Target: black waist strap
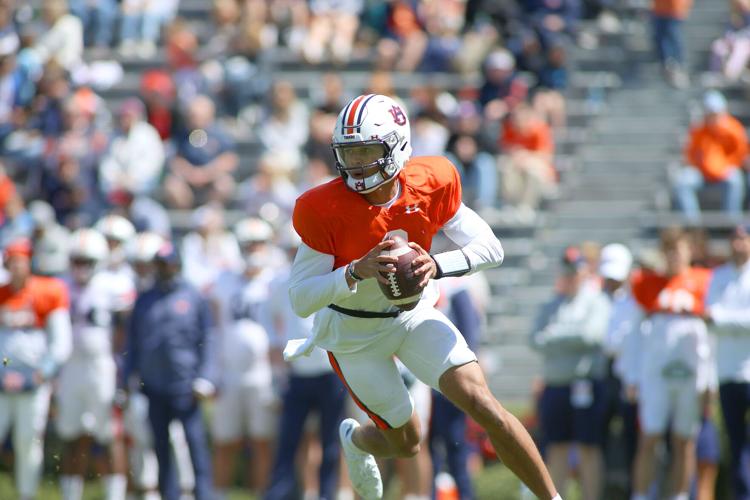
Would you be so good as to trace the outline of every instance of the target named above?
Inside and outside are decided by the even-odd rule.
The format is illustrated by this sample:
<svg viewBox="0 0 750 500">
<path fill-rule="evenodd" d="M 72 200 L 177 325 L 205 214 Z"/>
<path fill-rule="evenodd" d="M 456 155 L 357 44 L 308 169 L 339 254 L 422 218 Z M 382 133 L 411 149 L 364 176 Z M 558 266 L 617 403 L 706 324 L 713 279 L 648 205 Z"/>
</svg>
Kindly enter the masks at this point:
<svg viewBox="0 0 750 500">
<path fill-rule="evenodd" d="M 395 318 L 402 312 L 398 310 L 387 312 L 380 312 L 356 310 L 341 307 L 334 304 L 329 304 L 327 307 L 333 310 L 346 315 L 361 318 Z"/>
</svg>

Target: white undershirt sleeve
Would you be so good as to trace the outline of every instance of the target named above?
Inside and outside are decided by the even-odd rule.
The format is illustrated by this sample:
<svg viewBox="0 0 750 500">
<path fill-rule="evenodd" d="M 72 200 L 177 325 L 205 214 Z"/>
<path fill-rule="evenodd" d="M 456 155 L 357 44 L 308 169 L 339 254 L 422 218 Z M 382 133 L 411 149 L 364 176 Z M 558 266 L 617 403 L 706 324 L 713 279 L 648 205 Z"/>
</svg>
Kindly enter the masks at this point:
<svg viewBox="0 0 750 500">
<path fill-rule="evenodd" d="M 468 259 L 471 267 L 470 273 L 493 267 L 499 266 L 503 261 L 504 253 L 501 243 L 487 223 L 474 211 L 462 203 L 456 213 L 442 228 L 448 238 L 459 246 Z"/>
<path fill-rule="evenodd" d="M 356 284 L 350 290 L 345 277 L 346 267 L 344 266 L 332 271 L 334 263 L 334 257 L 317 251 L 302 243 L 297 252 L 291 271 L 289 294 L 293 310 L 301 317 L 307 317 L 331 303 L 338 301 L 356 293 L 357 288 Z"/>
<path fill-rule="evenodd" d="M 51 312 L 48 316 L 45 327 L 48 339 L 48 350 L 42 362 L 41 371 L 46 380 L 53 376 L 64 362 L 68 359 L 72 351 L 72 329 L 70 315 L 68 310 L 60 308 Z"/>
</svg>

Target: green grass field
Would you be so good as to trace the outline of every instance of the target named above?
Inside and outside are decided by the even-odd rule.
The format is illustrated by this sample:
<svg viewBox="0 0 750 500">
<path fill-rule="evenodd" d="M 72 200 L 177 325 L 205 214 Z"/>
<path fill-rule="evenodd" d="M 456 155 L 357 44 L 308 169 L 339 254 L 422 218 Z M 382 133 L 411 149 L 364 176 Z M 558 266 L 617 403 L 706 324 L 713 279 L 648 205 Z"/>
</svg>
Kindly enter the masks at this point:
<svg viewBox="0 0 750 500">
<path fill-rule="evenodd" d="M 503 465 L 494 465 L 487 468 L 476 478 L 477 498 L 481 500 L 519 500 L 520 483 Z M 51 475 L 43 477 L 38 500 L 57 500 L 61 499 L 57 478 Z M 13 479 L 11 474 L 4 472 L 0 474 L 0 499 L 7 500 L 17 498 L 13 484 Z M 92 481 L 87 483 L 84 495 L 84 500 L 99 500 L 103 498 L 103 492 L 98 481 Z M 257 498 L 239 489 L 232 492 L 229 496 L 230 500 L 253 500 Z M 397 500 L 397 485 L 392 483 L 385 500 Z M 566 500 L 579 500 L 579 495 L 574 486 L 566 497 Z"/>
</svg>

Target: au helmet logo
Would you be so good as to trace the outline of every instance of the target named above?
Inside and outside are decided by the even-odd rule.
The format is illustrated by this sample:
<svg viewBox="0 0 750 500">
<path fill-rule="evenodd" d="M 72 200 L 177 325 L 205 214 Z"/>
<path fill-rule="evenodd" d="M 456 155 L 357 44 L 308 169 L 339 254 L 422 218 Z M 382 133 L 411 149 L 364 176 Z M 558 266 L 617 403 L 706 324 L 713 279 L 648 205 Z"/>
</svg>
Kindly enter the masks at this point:
<svg viewBox="0 0 750 500">
<path fill-rule="evenodd" d="M 363 181 L 357 181 L 355 184 L 355 189 L 360 190 L 364 190 L 365 188 L 365 182 Z"/>
<path fill-rule="evenodd" d="M 392 116 L 396 124 L 400 126 L 404 125 L 406 122 L 406 116 L 402 109 L 398 106 L 394 105 L 389 109 L 389 112 Z"/>
</svg>

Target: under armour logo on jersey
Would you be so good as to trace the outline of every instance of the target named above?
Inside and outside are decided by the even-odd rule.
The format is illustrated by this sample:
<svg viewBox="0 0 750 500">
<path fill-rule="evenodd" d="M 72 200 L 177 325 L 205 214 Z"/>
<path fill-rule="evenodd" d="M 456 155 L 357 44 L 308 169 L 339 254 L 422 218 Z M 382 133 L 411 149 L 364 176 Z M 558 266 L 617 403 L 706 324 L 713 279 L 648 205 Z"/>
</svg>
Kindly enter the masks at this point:
<svg viewBox="0 0 750 500">
<path fill-rule="evenodd" d="M 404 125 L 407 121 L 406 116 L 402 109 L 399 106 L 393 105 L 389 111 L 393 118 L 395 123 L 400 126 Z"/>
<path fill-rule="evenodd" d="M 417 203 L 413 205 L 407 205 L 405 208 L 405 213 L 408 214 L 415 213 L 420 211 L 420 208 Z"/>
</svg>

